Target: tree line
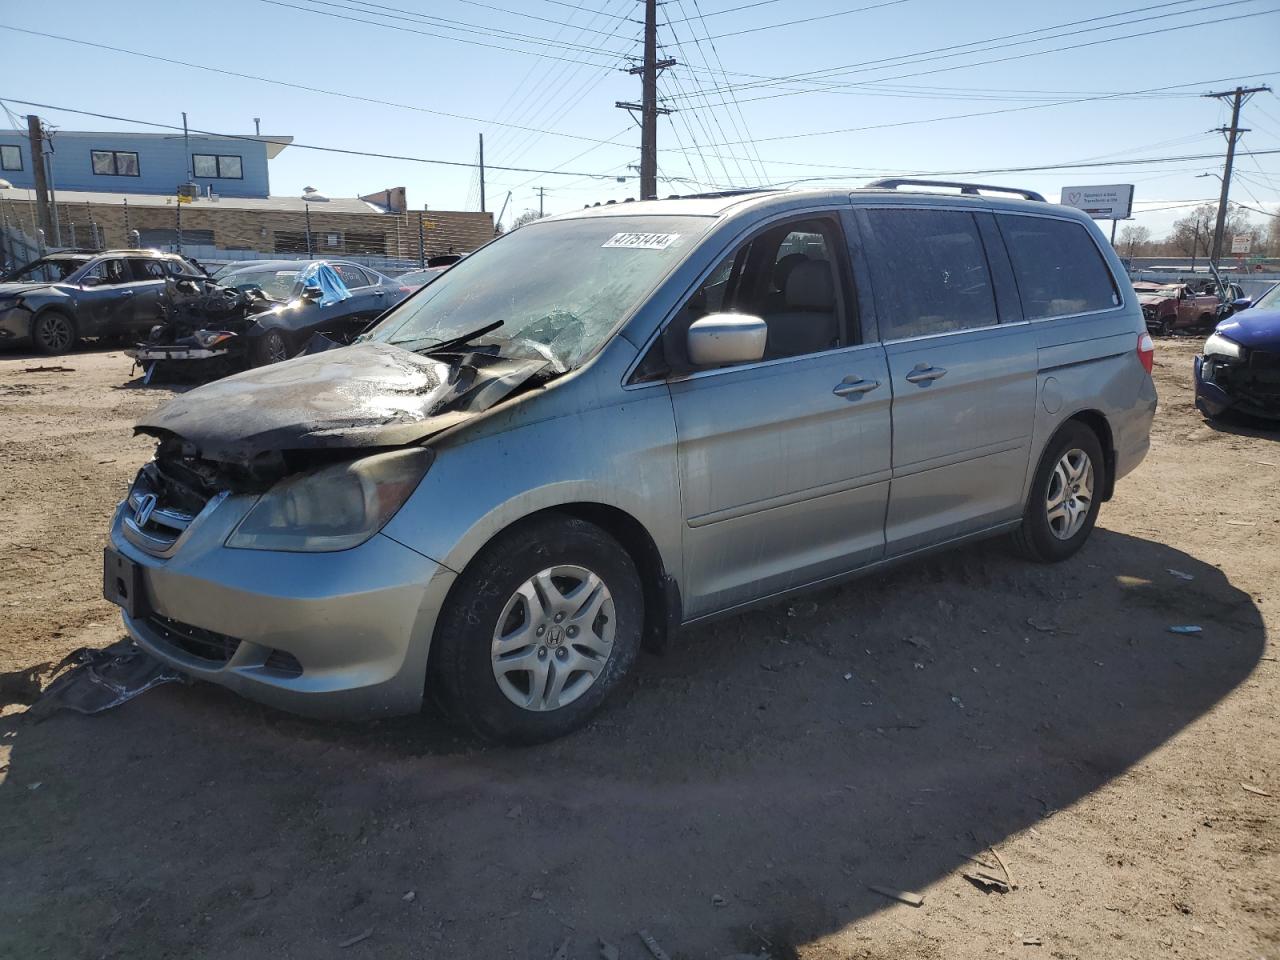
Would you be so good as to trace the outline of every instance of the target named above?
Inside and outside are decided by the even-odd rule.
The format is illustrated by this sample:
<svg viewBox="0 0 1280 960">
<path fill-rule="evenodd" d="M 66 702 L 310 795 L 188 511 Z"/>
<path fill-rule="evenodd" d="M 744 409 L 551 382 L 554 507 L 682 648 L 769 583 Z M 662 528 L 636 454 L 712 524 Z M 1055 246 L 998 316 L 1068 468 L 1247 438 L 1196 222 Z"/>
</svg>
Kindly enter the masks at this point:
<svg viewBox="0 0 1280 960">
<path fill-rule="evenodd" d="M 1196 207 L 1175 222 L 1167 237 L 1155 239 L 1148 228 L 1128 223 L 1119 230 L 1115 245 L 1117 252 L 1125 257 L 1175 256 L 1180 257 L 1208 257 L 1211 251 L 1217 214 L 1217 204 L 1207 203 Z M 1224 232 L 1223 257 L 1230 256 L 1232 237 L 1248 235 L 1251 239 L 1250 256 L 1280 257 L 1280 217 L 1264 214 L 1255 219 L 1250 211 L 1233 206 L 1229 208 Z"/>
</svg>

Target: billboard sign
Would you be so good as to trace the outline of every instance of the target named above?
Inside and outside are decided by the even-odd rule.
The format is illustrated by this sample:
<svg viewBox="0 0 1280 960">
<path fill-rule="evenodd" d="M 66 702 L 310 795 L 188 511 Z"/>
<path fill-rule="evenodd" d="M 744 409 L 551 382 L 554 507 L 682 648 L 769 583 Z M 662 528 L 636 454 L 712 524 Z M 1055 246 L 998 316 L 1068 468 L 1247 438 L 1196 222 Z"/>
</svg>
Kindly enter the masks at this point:
<svg viewBox="0 0 1280 960">
<path fill-rule="evenodd" d="M 1251 251 L 1251 243 L 1252 237 L 1249 235 L 1237 235 L 1232 237 L 1231 248 L 1232 255 L 1248 255 Z"/>
<path fill-rule="evenodd" d="M 1115 220 L 1130 219 L 1132 212 L 1133 184 L 1102 186 L 1069 186 L 1061 189 L 1061 204 L 1082 210 L 1096 220 Z"/>
</svg>

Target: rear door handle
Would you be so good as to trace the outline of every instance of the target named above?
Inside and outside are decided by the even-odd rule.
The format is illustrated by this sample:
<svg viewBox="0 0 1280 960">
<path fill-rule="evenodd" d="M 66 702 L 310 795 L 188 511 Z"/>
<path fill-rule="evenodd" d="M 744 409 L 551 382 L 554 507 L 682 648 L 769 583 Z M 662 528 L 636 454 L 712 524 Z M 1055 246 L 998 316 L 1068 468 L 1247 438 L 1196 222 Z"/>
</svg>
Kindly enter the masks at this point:
<svg viewBox="0 0 1280 960">
<path fill-rule="evenodd" d="M 879 381 L 867 380 L 854 376 L 850 376 L 841 381 L 832 391 L 834 395 L 850 399 L 854 399 L 875 389 L 880 385 Z"/>
<path fill-rule="evenodd" d="M 905 378 L 908 382 L 925 385 L 943 377 L 947 373 L 947 369 L 919 363 Z"/>
<path fill-rule="evenodd" d="M 129 291 L 124 291 L 120 294 L 124 298 L 134 297 L 135 292 L 131 290 Z"/>
</svg>

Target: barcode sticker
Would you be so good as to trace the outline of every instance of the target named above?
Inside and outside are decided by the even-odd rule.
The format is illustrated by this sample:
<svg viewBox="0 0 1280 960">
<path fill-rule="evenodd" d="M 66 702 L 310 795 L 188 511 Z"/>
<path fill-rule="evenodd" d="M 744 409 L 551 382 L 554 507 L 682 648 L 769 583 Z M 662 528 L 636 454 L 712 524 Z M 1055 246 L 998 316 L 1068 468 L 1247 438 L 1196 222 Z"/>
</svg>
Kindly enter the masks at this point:
<svg viewBox="0 0 1280 960">
<path fill-rule="evenodd" d="M 614 235 L 601 246 L 605 248 L 623 248 L 664 250 L 679 238 L 680 234 L 650 233 L 619 233 Z"/>
</svg>

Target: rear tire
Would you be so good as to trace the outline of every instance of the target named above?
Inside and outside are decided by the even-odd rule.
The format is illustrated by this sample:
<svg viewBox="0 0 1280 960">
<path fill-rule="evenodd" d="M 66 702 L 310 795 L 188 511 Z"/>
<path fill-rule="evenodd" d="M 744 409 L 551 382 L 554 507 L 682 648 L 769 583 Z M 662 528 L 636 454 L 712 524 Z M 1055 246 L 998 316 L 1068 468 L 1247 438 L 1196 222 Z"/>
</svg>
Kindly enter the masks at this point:
<svg viewBox="0 0 1280 960">
<path fill-rule="evenodd" d="M 79 339 L 76 324 L 72 317 L 58 309 L 48 309 L 36 316 L 31 324 L 31 339 L 36 350 L 45 355 L 59 355 L 71 352 L 75 347 Z"/>
<path fill-rule="evenodd" d="M 1024 557 L 1039 562 L 1057 562 L 1067 559 L 1082 547 L 1093 529 L 1101 503 L 1102 492 L 1106 487 L 1106 466 L 1101 445 L 1094 431 L 1079 421 L 1068 421 L 1053 438 L 1043 454 L 1032 483 L 1021 526 L 1012 536 L 1013 544 Z"/>
<path fill-rule="evenodd" d="M 1172 337 L 1174 334 L 1173 320 L 1166 318 L 1159 322 L 1157 331 L 1157 335 L 1161 337 Z"/>
<path fill-rule="evenodd" d="M 532 744 L 557 738 L 583 725 L 630 670 L 640 646 L 644 613 L 642 583 L 632 558 L 608 533 L 593 524 L 564 515 L 549 514 L 517 525 L 486 546 L 455 582 L 437 625 L 428 677 L 429 689 L 447 716 L 487 740 L 513 744 Z"/>
</svg>

